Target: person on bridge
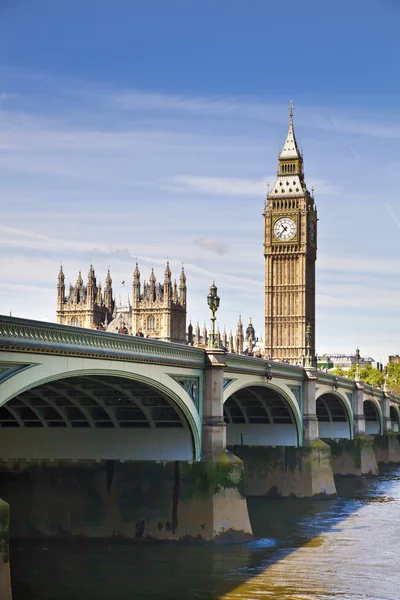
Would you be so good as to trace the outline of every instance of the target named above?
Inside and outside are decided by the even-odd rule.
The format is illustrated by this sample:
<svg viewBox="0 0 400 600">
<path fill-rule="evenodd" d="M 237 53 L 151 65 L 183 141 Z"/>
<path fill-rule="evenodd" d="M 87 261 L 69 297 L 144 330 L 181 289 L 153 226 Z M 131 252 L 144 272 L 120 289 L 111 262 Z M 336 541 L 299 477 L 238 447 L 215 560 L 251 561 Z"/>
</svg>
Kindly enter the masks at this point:
<svg viewBox="0 0 400 600">
<path fill-rule="evenodd" d="M 136 336 L 140 337 L 144 337 L 144 335 L 141 329 L 139 329 L 136 334 Z"/>
<path fill-rule="evenodd" d="M 125 325 L 125 323 L 122 323 L 121 327 L 118 329 L 118 333 L 121 334 L 128 334 L 128 330 Z"/>
</svg>

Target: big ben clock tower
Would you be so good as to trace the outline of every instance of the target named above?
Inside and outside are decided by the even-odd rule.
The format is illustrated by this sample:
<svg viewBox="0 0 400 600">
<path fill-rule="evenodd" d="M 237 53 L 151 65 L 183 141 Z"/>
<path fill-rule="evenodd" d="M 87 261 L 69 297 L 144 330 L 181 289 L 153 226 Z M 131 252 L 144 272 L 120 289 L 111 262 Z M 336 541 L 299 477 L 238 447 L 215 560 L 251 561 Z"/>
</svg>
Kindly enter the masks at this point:
<svg viewBox="0 0 400 600">
<path fill-rule="evenodd" d="M 315 356 L 315 266 L 317 246 L 317 215 L 313 197 L 307 189 L 304 177 L 303 160 L 296 141 L 293 124 L 293 106 L 290 102 L 290 117 L 288 133 L 282 150 L 279 155 L 279 161 L 277 178 L 272 188 L 268 190 L 264 216 L 265 231 L 264 240 L 265 272 L 265 353 L 271 358 L 287 360 L 293 364 L 298 364 L 306 355 L 306 326 L 311 325 L 311 356 Z"/>
</svg>

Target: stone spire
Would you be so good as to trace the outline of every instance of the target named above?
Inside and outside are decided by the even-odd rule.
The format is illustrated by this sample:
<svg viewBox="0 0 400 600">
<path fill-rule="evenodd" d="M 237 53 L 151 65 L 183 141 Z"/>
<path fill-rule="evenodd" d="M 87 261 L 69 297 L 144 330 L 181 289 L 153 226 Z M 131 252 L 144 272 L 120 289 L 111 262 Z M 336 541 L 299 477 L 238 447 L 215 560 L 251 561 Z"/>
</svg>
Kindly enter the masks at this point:
<svg viewBox="0 0 400 600">
<path fill-rule="evenodd" d="M 289 126 L 287 136 L 284 144 L 279 156 L 278 175 L 277 179 L 272 187 L 268 189 L 267 196 L 268 201 L 275 200 L 279 200 L 282 198 L 300 198 L 306 195 L 311 198 L 306 189 L 306 185 L 304 180 L 303 163 L 303 158 L 298 147 L 294 131 L 293 118 L 293 106 L 291 101 L 289 110 L 290 114 Z"/>
<path fill-rule="evenodd" d="M 243 344 L 244 340 L 243 329 L 243 324 L 241 319 L 241 315 L 239 315 L 239 319 L 237 327 L 236 338 L 236 353 L 238 354 L 242 354 L 243 352 Z"/>
<path fill-rule="evenodd" d="M 205 322 L 204 325 L 202 335 L 202 344 L 207 347 L 208 345 L 208 334 L 206 324 Z"/>
<path fill-rule="evenodd" d="M 234 353 L 234 344 L 232 330 L 230 330 L 229 336 L 229 340 L 228 349 L 230 353 Z"/>
<path fill-rule="evenodd" d="M 100 281 L 97 287 L 97 293 L 96 302 L 98 306 L 101 306 L 103 304 L 102 287 L 101 283 Z"/>
<path fill-rule="evenodd" d="M 80 270 L 77 278 L 76 285 L 77 288 L 81 288 L 83 285 L 83 281 L 81 273 L 81 271 Z"/>
<path fill-rule="evenodd" d="M 225 326 L 224 325 L 224 329 L 222 335 L 221 342 L 222 340 L 222 344 L 226 349 L 228 346 L 228 341 L 227 334 Z"/>
<path fill-rule="evenodd" d="M 168 305 L 172 297 L 172 283 L 171 272 L 169 264 L 169 263 L 168 259 L 167 262 L 164 277 L 164 302 Z"/>
<path fill-rule="evenodd" d="M 150 298 L 153 302 L 155 299 L 155 294 L 156 278 L 154 273 L 154 269 L 152 266 L 151 274 L 149 280 L 150 294 Z"/>
<path fill-rule="evenodd" d="M 60 266 L 60 270 L 58 275 L 57 294 L 57 304 L 59 310 L 61 306 L 64 301 L 65 297 L 65 278 L 63 270 L 62 263 Z"/>
<path fill-rule="evenodd" d="M 193 345 L 193 328 L 191 320 L 190 320 L 188 328 L 188 343 L 189 345 Z"/>
<path fill-rule="evenodd" d="M 293 114 L 294 108 L 291 99 L 290 103 L 289 112 L 290 118 L 288 132 L 284 145 L 281 152 L 280 151 L 279 159 L 302 159 L 301 154 L 298 147 L 295 135 L 293 121 Z"/>
<path fill-rule="evenodd" d="M 195 331 L 195 345 L 198 346 L 200 345 L 200 328 L 198 320 L 197 323 Z"/>
<path fill-rule="evenodd" d="M 187 292 L 186 283 L 186 276 L 184 271 L 184 267 L 182 264 L 182 268 L 180 276 L 179 295 L 179 302 L 183 307 L 186 306 L 186 296 Z"/>
<path fill-rule="evenodd" d="M 107 274 L 105 282 L 104 295 L 104 304 L 107 309 L 112 313 L 114 308 L 113 304 L 113 299 L 112 280 L 110 272 L 110 268 L 108 268 Z"/>
<path fill-rule="evenodd" d="M 65 285 L 65 278 L 63 270 L 62 263 L 60 266 L 60 270 L 58 276 L 58 285 L 61 286 Z"/>
<path fill-rule="evenodd" d="M 164 279 L 164 284 L 171 284 L 172 279 L 171 278 L 171 272 L 169 264 L 169 260 L 167 260 Z"/>
<path fill-rule="evenodd" d="M 249 341 L 250 336 L 252 339 L 252 341 L 255 341 L 255 331 L 254 327 L 252 323 L 252 319 L 250 318 L 249 324 L 246 330 L 246 341 Z"/>
<path fill-rule="evenodd" d="M 217 347 L 219 348 L 221 345 L 221 335 L 219 325 L 216 332 L 216 339 Z"/>
<path fill-rule="evenodd" d="M 133 301 L 134 303 L 139 301 L 140 299 L 140 273 L 138 267 L 138 263 L 136 260 L 135 270 L 134 268 L 133 277 L 133 291 L 132 295 Z"/>
<path fill-rule="evenodd" d="M 88 275 L 87 288 L 87 299 L 88 303 L 94 303 L 96 300 L 96 279 L 95 274 L 92 263 L 90 263 L 90 267 Z"/>
<path fill-rule="evenodd" d="M 90 263 L 90 268 L 88 274 L 88 285 L 95 283 L 95 271 L 94 271 L 92 263 Z"/>
</svg>

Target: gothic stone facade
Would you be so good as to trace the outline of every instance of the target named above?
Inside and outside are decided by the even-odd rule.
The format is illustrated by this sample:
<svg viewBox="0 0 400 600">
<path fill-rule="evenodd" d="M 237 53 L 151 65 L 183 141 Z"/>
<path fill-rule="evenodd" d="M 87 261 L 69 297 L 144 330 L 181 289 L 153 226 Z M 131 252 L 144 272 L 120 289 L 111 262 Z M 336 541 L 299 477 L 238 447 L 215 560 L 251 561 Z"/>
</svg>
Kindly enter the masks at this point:
<svg viewBox="0 0 400 600">
<path fill-rule="evenodd" d="M 306 326 L 311 325 L 311 356 L 315 356 L 315 267 L 317 248 L 317 214 L 313 196 L 307 189 L 304 177 L 303 160 L 296 141 L 293 124 L 293 111 L 291 105 L 289 127 L 287 137 L 279 158 L 277 178 L 273 186 L 268 191 L 264 213 L 265 299 L 265 354 L 271 358 L 286 360 L 295 364 L 302 361 L 307 352 L 306 341 Z"/>
<path fill-rule="evenodd" d="M 113 299 L 112 282 L 109 270 L 106 279 L 104 291 L 103 294 L 101 283 L 97 284 L 96 275 L 91 264 L 88 276 L 87 284 L 85 287 L 80 271 L 75 286 L 69 285 L 68 292 L 66 296 L 65 277 L 61 266 L 58 277 L 57 294 L 57 323 L 61 324 L 87 328 L 93 327 L 100 322 L 106 323 L 111 320 L 115 304 Z"/>
<path fill-rule="evenodd" d="M 126 306 L 118 306 L 113 298 L 112 280 L 109 270 L 106 278 L 106 282 L 103 295 L 101 284 L 97 285 L 95 274 L 92 265 L 89 270 L 87 286 L 85 286 L 80 272 L 75 286 L 70 285 L 68 295 L 65 294 L 64 274 L 61 267 L 58 279 L 57 296 L 57 323 L 90 328 L 96 327 L 100 322 L 104 323 L 107 330 L 114 333 L 125 326 L 129 334 L 134 335 L 141 331 L 144 336 L 159 340 L 186 343 L 186 303 L 187 297 L 186 276 L 182 267 L 179 282 L 179 288 L 176 282 L 172 283 L 170 267 L 167 262 L 163 284 L 157 284 L 153 268 L 148 282 L 141 284 L 139 268 L 137 263 L 133 274 L 132 305 L 128 299 Z"/>
</svg>

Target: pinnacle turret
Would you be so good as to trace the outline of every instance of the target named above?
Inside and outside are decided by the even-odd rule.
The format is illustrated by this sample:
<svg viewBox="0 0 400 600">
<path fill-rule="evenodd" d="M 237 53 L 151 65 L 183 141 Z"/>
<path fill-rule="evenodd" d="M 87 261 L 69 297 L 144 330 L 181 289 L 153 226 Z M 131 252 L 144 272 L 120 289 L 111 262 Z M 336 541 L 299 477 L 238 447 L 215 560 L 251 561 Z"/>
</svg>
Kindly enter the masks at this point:
<svg viewBox="0 0 400 600">
<path fill-rule="evenodd" d="M 62 263 L 60 266 L 60 270 L 58 276 L 58 282 L 59 286 L 63 286 L 65 283 L 65 278 L 63 270 Z"/>
<path fill-rule="evenodd" d="M 133 275 L 133 279 L 134 283 L 136 283 L 140 282 L 140 273 L 138 267 L 138 263 L 136 260 L 136 264 Z"/>
<path fill-rule="evenodd" d="M 170 284 L 171 282 L 171 272 L 169 264 L 169 263 L 168 259 L 167 261 L 164 278 L 164 284 Z"/>
<path fill-rule="evenodd" d="M 195 331 L 195 345 L 198 346 L 200 345 L 200 328 L 198 320 L 197 323 Z"/>
<path fill-rule="evenodd" d="M 83 286 L 83 281 L 81 273 L 81 271 L 79 271 L 78 277 L 76 283 L 76 287 L 80 288 L 81 287 Z"/>
<path fill-rule="evenodd" d="M 105 289 L 111 289 L 112 285 L 112 280 L 110 272 L 110 268 L 108 268 L 108 270 L 105 282 Z"/>
</svg>

